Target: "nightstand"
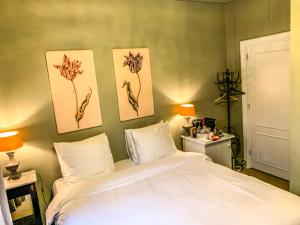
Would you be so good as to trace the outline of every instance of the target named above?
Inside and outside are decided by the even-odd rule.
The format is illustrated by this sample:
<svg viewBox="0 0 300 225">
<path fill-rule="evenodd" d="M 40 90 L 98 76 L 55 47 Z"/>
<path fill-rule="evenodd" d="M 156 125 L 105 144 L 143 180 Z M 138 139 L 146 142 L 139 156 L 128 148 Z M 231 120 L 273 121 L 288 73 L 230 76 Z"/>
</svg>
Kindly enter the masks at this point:
<svg viewBox="0 0 300 225">
<path fill-rule="evenodd" d="M 42 221 L 40 211 L 37 192 L 36 190 L 36 186 L 37 178 L 35 170 L 34 170 L 22 173 L 22 175 L 20 179 L 12 180 L 14 179 L 8 179 L 8 177 L 4 177 L 4 183 L 7 194 L 8 200 L 10 200 L 14 199 L 18 206 L 22 205 L 22 201 L 25 201 L 23 202 L 30 201 L 24 198 L 24 196 L 26 196 L 30 195 L 33 210 L 35 223 L 37 225 L 42 225 Z M 25 208 L 21 210 L 21 214 L 25 214 L 26 210 L 29 211 Z M 30 203 L 29 206 L 31 206 Z M 21 201 L 19 200 L 22 199 Z"/>
<path fill-rule="evenodd" d="M 183 140 L 183 151 L 188 152 L 197 152 L 205 154 L 211 157 L 214 162 L 223 165 L 227 167 L 232 168 L 232 158 L 231 139 L 234 138 L 234 135 L 226 134 L 219 140 L 214 141 L 206 139 L 204 136 L 199 138 L 194 138 L 185 136 L 181 136 Z"/>
</svg>

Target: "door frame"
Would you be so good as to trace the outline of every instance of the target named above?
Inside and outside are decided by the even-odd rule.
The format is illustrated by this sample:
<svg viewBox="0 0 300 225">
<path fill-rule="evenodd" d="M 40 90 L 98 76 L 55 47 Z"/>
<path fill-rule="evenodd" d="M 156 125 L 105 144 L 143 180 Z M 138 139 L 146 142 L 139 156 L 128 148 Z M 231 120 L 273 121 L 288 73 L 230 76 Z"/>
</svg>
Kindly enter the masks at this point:
<svg viewBox="0 0 300 225">
<path fill-rule="evenodd" d="M 246 94 L 242 96 L 242 106 L 243 128 L 243 146 L 244 158 L 247 162 L 247 168 L 251 168 L 252 166 L 250 148 L 250 127 L 248 126 L 249 122 L 248 119 L 249 109 L 248 105 L 247 84 L 248 84 L 247 67 L 248 53 L 249 47 L 254 44 L 260 44 L 267 43 L 271 40 L 283 41 L 290 40 L 290 32 L 282 32 L 284 33 L 280 33 L 261 37 L 242 41 L 240 43 L 240 51 L 241 69 L 242 91 L 244 91 Z"/>
</svg>

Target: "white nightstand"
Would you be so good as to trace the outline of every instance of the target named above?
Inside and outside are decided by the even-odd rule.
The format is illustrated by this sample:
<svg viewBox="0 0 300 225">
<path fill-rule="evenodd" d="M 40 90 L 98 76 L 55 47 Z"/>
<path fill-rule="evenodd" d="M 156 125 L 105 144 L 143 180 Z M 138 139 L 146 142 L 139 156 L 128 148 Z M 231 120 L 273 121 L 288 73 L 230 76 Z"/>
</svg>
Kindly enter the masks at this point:
<svg viewBox="0 0 300 225">
<path fill-rule="evenodd" d="M 232 168 L 232 158 L 231 139 L 234 138 L 234 135 L 226 134 L 224 134 L 224 138 L 223 136 L 220 140 L 215 141 L 207 140 L 204 136 L 199 138 L 194 138 L 185 136 L 181 136 L 183 140 L 183 151 L 188 152 L 197 152 L 205 154 L 211 157 L 214 162 L 218 163 L 227 167 Z"/>
</svg>

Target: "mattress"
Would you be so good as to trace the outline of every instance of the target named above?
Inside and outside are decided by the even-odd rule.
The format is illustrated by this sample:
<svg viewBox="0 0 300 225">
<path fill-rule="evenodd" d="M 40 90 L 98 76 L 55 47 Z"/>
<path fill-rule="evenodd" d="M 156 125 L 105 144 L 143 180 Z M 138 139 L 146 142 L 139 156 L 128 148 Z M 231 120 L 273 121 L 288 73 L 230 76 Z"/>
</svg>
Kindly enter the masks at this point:
<svg viewBox="0 0 300 225">
<path fill-rule="evenodd" d="M 52 194 L 55 195 L 59 192 L 71 185 L 67 183 L 65 183 L 63 178 L 58 178 L 60 179 L 55 180 L 52 187 Z M 138 166 L 129 159 L 124 159 L 126 160 L 122 160 L 115 163 L 115 171 L 118 171 L 133 167 L 136 166 Z"/>
</svg>

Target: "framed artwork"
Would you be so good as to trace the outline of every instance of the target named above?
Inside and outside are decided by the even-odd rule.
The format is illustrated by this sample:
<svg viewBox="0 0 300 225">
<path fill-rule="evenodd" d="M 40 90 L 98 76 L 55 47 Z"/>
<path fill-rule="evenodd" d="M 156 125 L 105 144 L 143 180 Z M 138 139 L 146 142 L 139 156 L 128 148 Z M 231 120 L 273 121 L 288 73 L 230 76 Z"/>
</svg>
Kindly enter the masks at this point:
<svg viewBox="0 0 300 225">
<path fill-rule="evenodd" d="M 46 56 L 49 78 L 57 128 L 59 134 L 93 127 L 100 126 L 102 125 L 101 111 L 100 108 L 98 92 L 96 76 L 94 65 L 93 52 L 90 50 L 76 50 L 72 51 L 47 51 Z"/>
<path fill-rule="evenodd" d="M 154 115 L 153 97 L 152 88 L 151 74 L 149 52 L 149 48 L 137 48 L 135 49 L 113 49 L 113 56 L 115 72 L 115 76 L 117 91 L 118 101 L 120 120 L 123 121 Z"/>
</svg>

